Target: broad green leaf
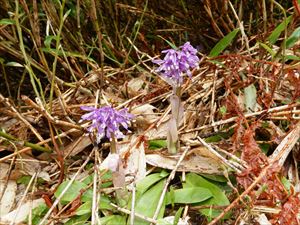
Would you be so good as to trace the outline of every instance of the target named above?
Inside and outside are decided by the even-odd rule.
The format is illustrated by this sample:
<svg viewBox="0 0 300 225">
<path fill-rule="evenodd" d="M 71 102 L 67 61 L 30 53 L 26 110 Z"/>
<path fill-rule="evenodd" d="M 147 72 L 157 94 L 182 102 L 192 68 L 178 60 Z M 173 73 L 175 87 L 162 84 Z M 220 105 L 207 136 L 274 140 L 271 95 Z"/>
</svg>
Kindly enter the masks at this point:
<svg viewBox="0 0 300 225">
<path fill-rule="evenodd" d="M 167 146 L 167 141 L 165 140 L 150 140 L 149 143 L 149 149 L 152 150 L 163 148 L 166 148 Z"/>
<path fill-rule="evenodd" d="M 201 176 L 206 178 L 210 180 L 212 180 L 218 182 L 224 183 L 228 181 L 227 178 L 221 175 L 205 174 L 201 175 Z"/>
<path fill-rule="evenodd" d="M 0 20 L 0 25 L 10 25 L 15 24 L 15 20 L 10 19 L 6 18 Z"/>
<path fill-rule="evenodd" d="M 40 205 L 32 210 L 32 219 L 31 224 L 35 225 L 39 224 L 40 221 L 46 213 L 47 213 L 48 209 L 47 205 L 44 203 Z M 29 225 L 29 218 L 28 216 L 26 220 L 28 223 Z"/>
<path fill-rule="evenodd" d="M 93 178 L 94 174 L 95 173 L 91 174 L 88 176 L 83 180 L 81 181 L 85 184 L 88 185 L 93 182 Z"/>
<path fill-rule="evenodd" d="M 170 203 L 172 207 L 173 208 L 174 208 L 175 200 L 175 195 L 174 191 L 175 191 L 173 186 L 170 186 L 170 191 L 166 194 L 168 195 L 167 198 L 168 200 L 166 201 L 170 202 Z"/>
<path fill-rule="evenodd" d="M 104 209 L 109 210 L 114 208 L 110 205 L 111 201 L 112 200 L 108 199 L 110 198 L 104 195 L 101 195 L 100 199 L 99 206 L 100 209 Z"/>
<path fill-rule="evenodd" d="M 125 216 L 117 215 L 111 215 L 109 216 L 101 217 L 100 219 L 101 225 L 125 225 L 126 223 L 126 218 Z"/>
<path fill-rule="evenodd" d="M 266 154 L 267 154 L 270 149 L 271 145 L 268 143 L 260 143 L 259 146 L 263 153 Z"/>
<path fill-rule="evenodd" d="M 157 225 L 173 225 L 173 223 L 172 223 L 167 220 L 169 218 L 162 218 L 157 220 Z"/>
<path fill-rule="evenodd" d="M 112 209 L 114 208 L 110 205 L 111 201 L 109 197 L 103 194 L 102 193 L 100 197 L 99 208 L 102 209 Z M 92 189 L 88 189 L 81 197 L 81 201 L 84 202 L 92 201 L 93 199 L 93 193 Z"/>
<path fill-rule="evenodd" d="M 60 199 L 61 204 L 66 204 L 74 200 L 79 195 L 81 190 L 85 189 L 87 186 L 87 185 L 81 182 L 75 180 L 71 185 L 64 195 L 62 196 L 61 201 Z M 64 181 L 64 182 L 60 184 L 58 188 L 54 194 L 55 197 L 58 198 L 65 188 L 69 183 L 71 181 Z"/>
<path fill-rule="evenodd" d="M 113 182 L 112 184 L 112 172 L 109 170 L 107 171 L 101 176 L 101 180 L 103 181 L 101 185 L 101 188 L 106 188 L 112 186 Z"/>
<path fill-rule="evenodd" d="M 230 45 L 235 37 L 239 31 L 239 28 L 237 28 L 229 33 L 218 42 L 209 53 L 209 57 L 215 57 L 219 55 L 222 51 Z"/>
<path fill-rule="evenodd" d="M 210 182 L 201 176 L 194 173 L 190 173 L 186 175 L 186 183 L 182 183 L 184 188 L 189 187 L 202 187 L 208 189 L 212 194 L 212 198 L 209 199 L 200 203 L 197 204 L 199 205 L 204 205 L 211 206 L 209 205 L 225 206 L 229 204 L 231 204 L 230 203 L 224 192 L 216 185 Z M 200 212 L 205 215 L 208 216 L 212 214 L 212 218 L 218 215 L 223 211 L 219 210 L 214 210 L 214 208 L 212 213 L 211 214 L 211 209 L 201 209 Z"/>
<path fill-rule="evenodd" d="M 254 84 L 252 84 L 244 88 L 245 102 L 245 107 L 248 112 L 253 112 L 257 111 L 257 92 L 256 88 Z"/>
<path fill-rule="evenodd" d="M 205 209 L 207 210 L 207 214 L 206 215 L 209 222 L 213 219 L 211 218 L 217 217 L 219 213 L 218 211 L 212 209 L 212 207 L 208 208 L 210 209 Z"/>
<path fill-rule="evenodd" d="M 88 201 L 84 203 L 76 210 L 75 214 L 79 216 L 82 215 L 86 214 L 91 213 L 92 207 L 92 201 Z"/>
<path fill-rule="evenodd" d="M 186 188 L 174 190 L 174 203 L 185 204 L 189 204 L 202 202 L 212 197 L 212 194 L 208 189 L 200 187 L 186 187 Z M 172 201 L 167 198 L 166 203 L 166 205 L 170 204 L 171 202 Z"/>
<path fill-rule="evenodd" d="M 161 177 L 165 177 L 169 175 L 169 173 L 165 170 L 161 170 L 160 175 Z"/>
<path fill-rule="evenodd" d="M 81 225 L 85 224 L 85 223 L 90 217 L 90 215 L 89 214 L 85 214 L 81 216 L 74 216 L 69 220 L 65 223 L 63 224 L 68 225 Z"/>
<path fill-rule="evenodd" d="M 174 221 L 173 225 L 177 225 L 182 214 L 184 208 L 182 207 L 180 207 L 177 211 L 174 218 Z"/>
<path fill-rule="evenodd" d="M 109 170 L 107 170 L 103 175 L 102 173 L 101 179 L 102 183 L 101 184 L 101 188 L 106 188 L 112 186 L 112 172 Z M 91 184 L 93 181 L 94 173 L 92 173 L 92 174 L 86 177 L 82 182 L 87 185 Z M 102 172 L 101 170 L 100 174 Z"/>
<path fill-rule="evenodd" d="M 299 39 L 300 37 L 300 27 L 299 27 L 295 29 L 293 33 L 289 36 L 286 42 L 286 47 L 287 49 L 293 47 Z"/>
<path fill-rule="evenodd" d="M 201 176 L 194 173 L 190 173 L 186 175 L 186 183 L 183 183 L 183 186 L 190 187 L 202 187 L 208 189 L 212 194 L 212 199 L 208 200 L 210 203 L 219 205 L 220 206 L 228 205 L 229 203 L 229 201 L 226 196 L 224 192 L 216 185 L 210 182 Z"/>
<path fill-rule="evenodd" d="M 17 179 L 17 184 L 21 184 L 28 185 L 31 179 L 31 176 L 23 176 Z"/>
<path fill-rule="evenodd" d="M 139 193 L 142 194 L 149 189 L 152 185 L 156 183 L 168 175 L 168 173 L 164 174 L 158 173 L 154 173 L 149 175 L 137 183 L 136 188 Z"/>
<path fill-rule="evenodd" d="M 24 176 L 23 176 L 18 179 L 17 178 L 17 183 L 20 184 L 28 185 L 32 177 L 27 175 L 26 175 Z M 44 184 L 46 182 L 41 178 L 39 177 L 37 180 L 37 182 L 40 186 L 40 184 Z"/>
<path fill-rule="evenodd" d="M 84 203 L 77 209 L 75 213 L 79 216 L 82 215 L 86 214 L 91 213 L 92 207 L 92 198 L 91 200 Z M 99 209 L 112 209 L 113 207 L 108 204 L 106 200 L 108 200 L 108 202 L 110 202 L 108 198 L 104 196 L 101 196 L 100 202 L 101 201 L 99 205 L 100 205 Z M 103 203 L 105 203 L 104 207 L 103 208 Z"/>
<path fill-rule="evenodd" d="M 158 183 L 153 186 L 137 198 L 136 203 L 135 212 L 151 218 L 152 218 L 154 214 L 163 189 L 165 183 L 165 179 Z M 135 218 L 135 220 L 134 224 L 143 225 L 149 225 L 150 223 L 141 219 L 137 218 Z M 163 204 L 160 210 L 160 212 L 158 218 L 162 218 L 165 208 L 165 204 Z"/>
<path fill-rule="evenodd" d="M 292 16 L 290 16 L 285 19 L 278 25 L 267 39 L 270 43 L 270 44 L 274 44 L 278 39 L 282 32 L 283 31 L 285 30 L 287 26 L 290 22 L 292 18 Z"/>
<path fill-rule="evenodd" d="M 222 136 L 223 135 L 218 134 L 205 138 L 205 141 L 208 143 L 218 142 L 224 139 Z"/>
<path fill-rule="evenodd" d="M 234 129 L 231 129 L 227 132 L 220 132 L 215 135 L 205 138 L 205 141 L 209 143 L 216 142 L 218 142 L 222 140 L 230 138 L 233 134 L 234 133 Z"/>
</svg>

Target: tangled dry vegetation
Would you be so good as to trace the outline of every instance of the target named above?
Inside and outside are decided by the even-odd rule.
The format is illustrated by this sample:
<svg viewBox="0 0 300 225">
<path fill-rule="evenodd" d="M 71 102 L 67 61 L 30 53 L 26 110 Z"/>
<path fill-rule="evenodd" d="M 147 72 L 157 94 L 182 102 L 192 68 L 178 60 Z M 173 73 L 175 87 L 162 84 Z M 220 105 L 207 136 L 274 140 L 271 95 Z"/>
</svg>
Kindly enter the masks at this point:
<svg viewBox="0 0 300 225">
<path fill-rule="evenodd" d="M 0 218 L 1 224 L 219 224 L 299 224 L 300 203 L 299 194 L 300 124 L 299 29 L 300 6 L 298 1 L 225 1 L 177 1 L 173 4 L 151 1 L 123 2 L 107 1 L 1 1 L 0 36 L 1 70 L 0 79 Z M 179 130 L 181 149 L 176 155 L 168 155 L 166 139 L 171 108 L 167 99 L 173 90 L 156 74 L 152 61 L 161 51 L 173 44 L 178 45 L 188 40 L 199 49 L 200 65 L 193 72 L 192 79 L 185 79 L 182 89 L 182 99 L 184 106 L 184 118 Z M 128 108 L 135 117 L 125 138 L 117 141 L 122 163 L 118 174 L 114 174 L 108 169 L 110 142 L 105 138 L 97 146 L 92 136 L 85 135 L 88 123 L 78 123 L 83 113 L 80 106 L 102 106 L 109 104 L 119 109 Z"/>
</svg>

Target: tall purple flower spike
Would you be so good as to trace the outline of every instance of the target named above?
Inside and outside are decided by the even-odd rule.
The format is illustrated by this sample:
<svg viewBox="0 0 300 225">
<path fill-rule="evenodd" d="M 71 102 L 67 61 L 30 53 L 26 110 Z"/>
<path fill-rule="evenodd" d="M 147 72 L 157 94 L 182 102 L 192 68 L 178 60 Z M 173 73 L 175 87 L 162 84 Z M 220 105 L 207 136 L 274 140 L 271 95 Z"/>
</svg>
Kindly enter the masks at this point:
<svg viewBox="0 0 300 225">
<path fill-rule="evenodd" d="M 129 121 L 133 118 L 132 114 L 128 113 L 128 109 L 125 108 L 118 111 L 110 106 L 106 106 L 99 108 L 90 107 L 86 106 L 82 106 L 81 109 L 89 112 L 82 116 L 80 121 L 88 120 L 93 122 L 87 129 L 90 133 L 96 133 L 96 143 L 100 143 L 101 139 L 105 136 L 110 139 L 112 138 L 112 134 L 114 134 L 115 138 L 123 138 L 124 134 L 120 130 L 120 126 L 128 130 Z"/>
<path fill-rule="evenodd" d="M 166 80 L 169 84 L 176 87 L 181 85 L 183 82 L 183 74 L 186 73 L 191 79 L 191 69 L 197 67 L 199 63 L 199 59 L 197 55 L 197 50 L 189 43 L 191 42 L 187 42 L 182 46 L 180 46 L 178 50 L 170 49 L 161 52 L 166 54 L 163 60 L 159 59 L 157 60 L 153 60 L 153 63 L 160 65 L 156 70 L 156 72 L 160 73 Z"/>
</svg>

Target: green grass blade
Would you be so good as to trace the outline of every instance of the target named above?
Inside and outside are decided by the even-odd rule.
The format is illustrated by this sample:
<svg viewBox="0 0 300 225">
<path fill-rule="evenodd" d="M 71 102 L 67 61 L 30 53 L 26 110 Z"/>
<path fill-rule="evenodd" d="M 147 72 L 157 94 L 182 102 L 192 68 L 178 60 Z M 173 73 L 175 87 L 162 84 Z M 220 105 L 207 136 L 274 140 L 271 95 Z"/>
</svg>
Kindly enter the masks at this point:
<svg viewBox="0 0 300 225">
<path fill-rule="evenodd" d="M 292 19 L 292 16 L 290 16 L 284 20 L 275 28 L 271 34 L 267 39 L 270 43 L 270 44 L 274 44 L 278 39 L 282 32 L 283 31 L 284 31 Z"/>
<path fill-rule="evenodd" d="M 298 41 L 300 37 L 300 27 L 299 27 L 295 29 L 293 33 L 289 36 L 286 42 L 286 47 L 287 49 L 293 47 Z"/>
<path fill-rule="evenodd" d="M 237 28 L 229 33 L 216 44 L 210 52 L 209 55 L 209 57 L 215 57 L 217 56 L 232 43 L 233 40 L 239 31 L 241 29 Z"/>
</svg>

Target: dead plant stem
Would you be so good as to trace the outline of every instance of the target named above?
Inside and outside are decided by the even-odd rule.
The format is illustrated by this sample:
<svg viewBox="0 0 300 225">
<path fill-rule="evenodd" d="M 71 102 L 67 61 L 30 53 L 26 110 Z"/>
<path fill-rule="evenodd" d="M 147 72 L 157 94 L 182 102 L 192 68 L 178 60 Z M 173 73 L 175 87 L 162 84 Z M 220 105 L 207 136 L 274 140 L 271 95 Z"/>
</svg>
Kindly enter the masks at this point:
<svg viewBox="0 0 300 225">
<path fill-rule="evenodd" d="M 174 178 L 177 170 L 180 164 L 184 159 L 186 155 L 190 149 L 190 148 L 188 145 L 180 157 L 176 165 L 170 174 L 166 181 L 161 195 L 158 203 L 153 217 L 151 217 L 155 220 L 156 220 L 159 214 L 161 208 L 163 204 L 164 200 L 168 187 L 168 186 L 170 183 Z"/>
</svg>

